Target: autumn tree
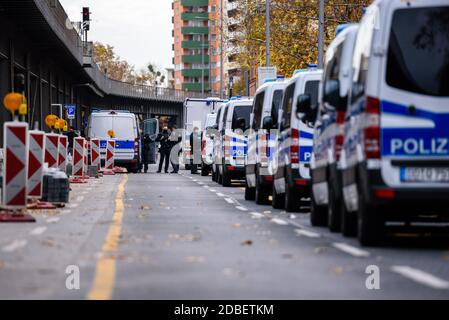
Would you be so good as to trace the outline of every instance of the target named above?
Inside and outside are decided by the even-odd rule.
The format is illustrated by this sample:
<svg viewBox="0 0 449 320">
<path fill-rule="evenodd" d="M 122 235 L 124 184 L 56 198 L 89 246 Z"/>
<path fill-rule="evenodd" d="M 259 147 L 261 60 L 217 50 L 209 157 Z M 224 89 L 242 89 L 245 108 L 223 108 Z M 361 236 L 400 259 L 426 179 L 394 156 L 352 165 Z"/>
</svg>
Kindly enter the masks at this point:
<svg viewBox="0 0 449 320">
<path fill-rule="evenodd" d="M 295 69 L 303 68 L 312 63 L 317 63 L 318 53 L 318 30 L 319 0 L 272 0 L 270 25 L 271 31 L 270 47 L 271 55 L 271 64 L 277 66 L 279 75 L 291 76 Z M 237 0 L 237 5 L 240 22 L 240 38 L 233 40 L 240 49 L 237 55 L 237 59 L 241 66 L 252 71 L 252 79 L 257 67 L 265 65 L 265 0 Z M 371 0 L 325 0 L 325 42 L 326 46 L 333 40 L 336 27 L 340 24 L 360 21 L 364 7 L 370 4 Z"/>
</svg>

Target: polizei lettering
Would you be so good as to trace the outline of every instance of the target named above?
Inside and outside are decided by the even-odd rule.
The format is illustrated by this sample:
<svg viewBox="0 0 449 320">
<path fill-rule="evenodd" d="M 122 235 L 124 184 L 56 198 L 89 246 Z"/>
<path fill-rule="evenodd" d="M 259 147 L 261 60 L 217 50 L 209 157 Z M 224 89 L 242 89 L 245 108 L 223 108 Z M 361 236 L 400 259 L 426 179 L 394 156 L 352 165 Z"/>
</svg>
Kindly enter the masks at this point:
<svg viewBox="0 0 449 320">
<path fill-rule="evenodd" d="M 418 138 L 399 139 L 395 138 L 390 140 L 390 150 L 393 155 L 449 155 L 449 138 L 438 138 L 426 139 Z"/>
</svg>

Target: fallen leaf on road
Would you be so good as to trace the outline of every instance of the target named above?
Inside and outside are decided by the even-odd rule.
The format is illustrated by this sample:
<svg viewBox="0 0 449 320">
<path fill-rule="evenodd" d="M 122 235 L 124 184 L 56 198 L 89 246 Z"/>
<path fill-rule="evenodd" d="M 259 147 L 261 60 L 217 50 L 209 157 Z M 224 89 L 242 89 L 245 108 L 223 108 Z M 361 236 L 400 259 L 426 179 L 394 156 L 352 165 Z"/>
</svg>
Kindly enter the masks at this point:
<svg viewBox="0 0 449 320">
<path fill-rule="evenodd" d="M 343 268 L 339 266 L 340 267 L 336 267 L 335 266 L 334 271 L 337 275 L 339 275 L 343 273 Z"/>
<path fill-rule="evenodd" d="M 241 224 L 240 223 L 236 223 L 232 225 L 234 226 L 232 227 L 237 228 L 241 228 Z"/>
<path fill-rule="evenodd" d="M 293 258 L 293 254 L 288 253 L 284 253 L 283 255 L 282 253 L 282 258 L 285 259 L 291 259 Z"/>
<path fill-rule="evenodd" d="M 316 254 L 320 254 L 325 252 L 327 251 L 327 247 L 316 247 L 314 250 L 314 251 Z"/>
<path fill-rule="evenodd" d="M 205 262 L 205 258 L 201 256 L 187 256 L 186 258 L 185 256 L 185 261 L 189 263 L 201 263 Z"/>
<path fill-rule="evenodd" d="M 252 240 L 248 240 L 244 241 L 240 244 L 243 246 L 250 246 L 254 243 L 253 242 Z"/>
<path fill-rule="evenodd" d="M 51 239 L 46 239 L 42 241 L 42 244 L 49 247 L 59 247 L 59 246 L 55 240 Z"/>
<path fill-rule="evenodd" d="M 4 262 L 0 260 L 0 271 L 3 267 L 4 269 L 5 263 Z"/>
<path fill-rule="evenodd" d="M 139 208 L 142 210 L 151 210 L 151 207 L 147 205 L 143 205 Z"/>
</svg>

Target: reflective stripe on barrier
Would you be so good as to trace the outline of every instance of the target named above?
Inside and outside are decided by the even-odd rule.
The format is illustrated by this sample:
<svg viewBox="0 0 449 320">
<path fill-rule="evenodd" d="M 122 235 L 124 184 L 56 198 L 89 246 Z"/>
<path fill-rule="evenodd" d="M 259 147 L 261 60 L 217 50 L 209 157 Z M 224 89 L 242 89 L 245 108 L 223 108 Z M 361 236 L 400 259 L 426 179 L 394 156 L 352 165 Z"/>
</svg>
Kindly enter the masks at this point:
<svg viewBox="0 0 449 320">
<path fill-rule="evenodd" d="M 63 135 L 59 135 L 58 160 L 58 164 L 59 170 L 60 170 L 65 173 L 66 172 L 67 164 L 68 141 L 68 137 Z"/>
<path fill-rule="evenodd" d="M 42 190 L 43 186 L 42 182 L 43 176 L 44 152 L 45 140 L 45 134 L 43 131 L 39 131 L 30 131 L 29 133 L 28 172 L 28 197 L 35 199 L 40 199 L 42 196 Z"/>
<path fill-rule="evenodd" d="M 98 167 L 96 168 L 100 168 L 101 159 L 100 158 L 100 140 L 95 138 L 91 140 L 91 159 L 92 165 Z"/>
<path fill-rule="evenodd" d="M 84 138 L 80 137 L 76 137 L 75 139 L 74 137 L 74 147 L 73 154 L 74 152 L 73 158 L 72 175 L 79 178 L 84 176 Z"/>
<path fill-rule="evenodd" d="M 48 167 L 51 168 L 57 168 L 58 166 L 58 157 L 59 135 L 50 133 L 51 134 L 46 134 L 45 145 L 45 162 L 48 163 Z"/>
<path fill-rule="evenodd" d="M 115 141 L 113 140 L 108 140 L 107 143 L 106 154 L 105 169 L 108 170 L 113 170 L 114 168 L 114 161 L 115 145 Z"/>
</svg>

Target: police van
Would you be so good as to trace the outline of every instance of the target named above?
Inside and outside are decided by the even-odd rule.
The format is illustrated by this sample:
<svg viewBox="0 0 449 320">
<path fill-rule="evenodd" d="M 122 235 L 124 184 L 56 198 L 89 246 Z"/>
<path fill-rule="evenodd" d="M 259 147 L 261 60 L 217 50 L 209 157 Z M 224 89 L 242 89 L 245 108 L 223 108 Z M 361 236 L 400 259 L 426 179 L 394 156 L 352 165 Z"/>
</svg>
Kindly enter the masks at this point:
<svg viewBox="0 0 449 320">
<path fill-rule="evenodd" d="M 214 161 L 213 157 L 214 157 L 213 153 L 214 147 L 214 134 L 213 130 L 215 126 L 217 118 L 217 113 L 211 113 L 206 115 L 205 125 L 205 129 L 201 132 L 201 155 L 202 155 L 201 174 L 203 176 L 208 176 L 211 170 Z"/>
<path fill-rule="evenodd" d="M 283 93 L 287 82 L 283 76 L 280 76 L 276 79 L 267 79 L 264 84 L 259 87 L 255 95 L 251 117 L 251 125 L 248 140 L 248 154 L 245 167 L 246 180 L 245 191 L 245 200 L 256 200 L 256 204 L 266 204 L 271 193 L 273 181 L 273 171 L 270 165 L 270 160 L 274 157 L 273 150 L 277 137 L 275 132 L 278 122 L 279 110 L 282 104 Z"/>
<path fill-rule="evenodd" d="M 337 30 L 338 34 L 327 49 L 319 97 L 317 115 L 314 128 L 314 134 L 313 153 L 311 163 L 312 193 L 311 224 L 315 226 L 323 226 L 328 224 L 330 230 L 335 232 L 341 229 L 343 233 L 347 233 L 348 228 L 342 225 L 340 214 L 341 201 L 342 197 L 341 175 L 337 167 L 341 152 L 344 136 L 344 123 L 350 89 L 352 82 L 352 59 L 359 25 L 341 25 Z"/>
<path fill-rule="evenodd" d="M 114 158 L 115 164 L 126 168 L 129 172 L 138 172 L 140 165 L 141 142 L 140 141 L 138 120 L 136 115 L 127 111 L 105 110 L 96 110 L 98 111 L 93 111 L 89 118 L 88 124 L 87 135 L 88 138 L 100 138 L 100 149 L 102 162 L 105 160 L 107 139 L 109 140 L 108 131 L 112 129 L 114 131 L 116 144 Z"/>
<path fill-rule="evenodd" d="M 447 0 L 418 0 L 414 1 L 386 0 L 374 2 L 367 10 L 360 24 L 353 59 L 354 74 L 347 116 L 345 122 L 345 137 L 340 162 L 343 173 L 344 215 L 349 219 L 357 219 L 357 233 L 361 245 L 375 245 L 381 242 L 387 234 L 387 224 L 402 222 L 411 227 L 417 227 L 416 223 L 420 224 L 441 219 L 447 220 L 449 216 L 449 46 L 448 32 L 449 28 L 449 4 Z"/>
<path fill-rule="evenodd" d="M 221 158 L 218 164 L 218 182 L 224 186 L 231 186 L 231 179 L 243 179 L 245 176 L 245 159 L 248 151 L 247 140 L 247 131 L 249 127 L 253 100 L 248 98 L 234 97 L 224 107 L 222 111 L 222 119 L 219 143 L 219 154 Z"/>
<path fill-rule="evenodd" d="M 221 147 L 222 143 L 221 140 L 222 138 L 220 133 L 223 128 L 223 119 L 224 111 L 229 101 L 225 100 L 222 105 L 218 107 L 217 111 L 216 122 L 209 130 L 209 135 L 213 137 L 213 153 L 212 176 L 212 181 L 218 182 L 219 176 L 219 165 L 221 165 L 222 153 Z"/>
<path fill-rule="evenodd" d="M 272 203 L 275 208 L 285 207 L 286 211 L 293 212 L 300 210 L 301 198 L 308 198 L 310 194 L 310 162 L 312 153 L 313 135 L 313 131 L 312 120 L 306 120 L 304 117 L 307 111 L 317 104 L 319 83 L 322 77 L 322 71 L 317 69 L 315 65 L 310 65 L 308 69 L 295 71 L 293 77 L 287 82 L 285 90 L 278 129 L 280 133 L 279 138 L 277 162 L 277 166 L 274 171 L 274 184 L 272 198 Z"/>
</svg>

